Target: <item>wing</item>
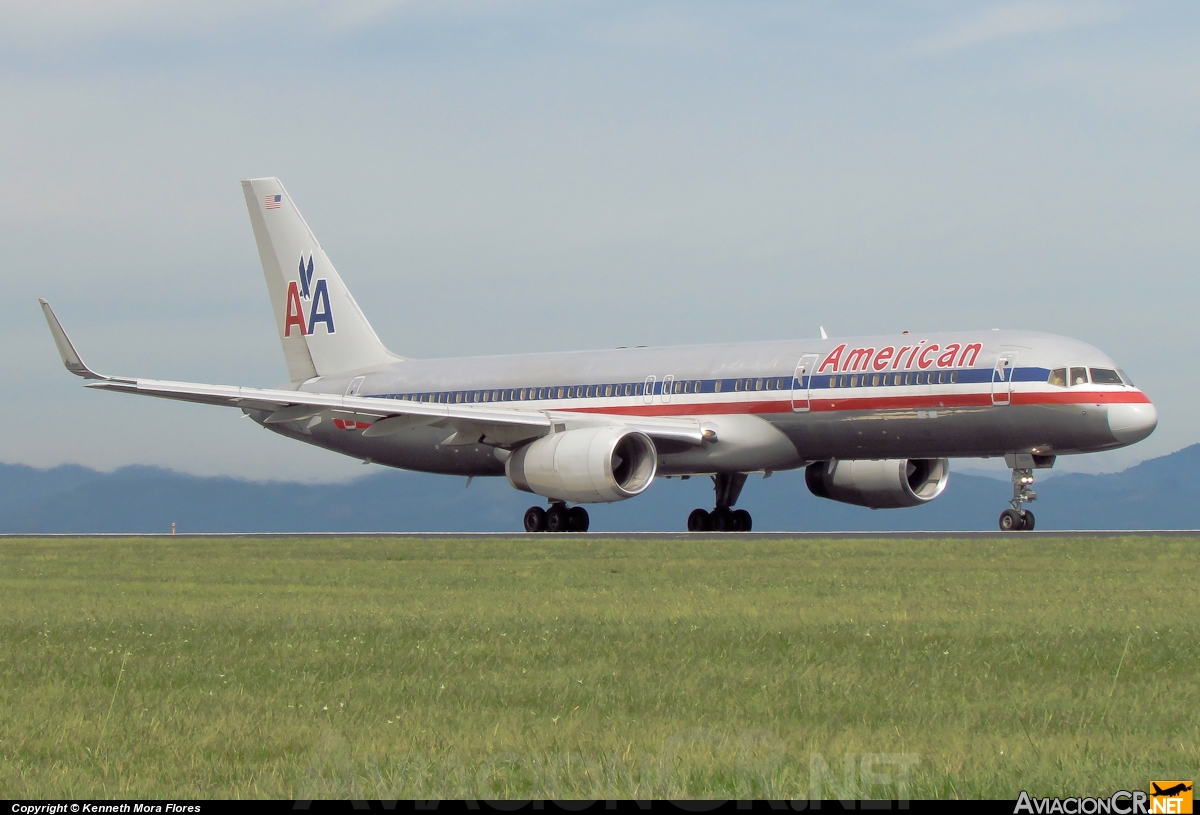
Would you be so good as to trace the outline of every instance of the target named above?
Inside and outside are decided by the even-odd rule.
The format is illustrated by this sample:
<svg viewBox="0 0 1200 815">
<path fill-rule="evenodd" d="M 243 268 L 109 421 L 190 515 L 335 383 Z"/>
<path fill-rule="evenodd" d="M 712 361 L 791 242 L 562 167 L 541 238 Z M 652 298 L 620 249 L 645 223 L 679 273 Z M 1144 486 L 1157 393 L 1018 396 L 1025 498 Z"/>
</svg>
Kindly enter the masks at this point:
<svg viewBox="0 0 1200 815">
<path fill-rule="evenodd" d="M 445 443 L 489 443 L 506 448 L 553 432 L 581 427 L 616 424 L 643 432 L 651 438 L 696 444 L 715 439 L 714 432 L 693 419 L 664 417 L 636 418 L 602 414 L 583 414 L 565 411 L 508 409 L 470 404 L 442 404 L 366 396 L 349 396 L 281 389 L 267 389 L 107 376 L 93 371 L 83 362 L 46 300 L 39 300 L 67 371 L 89 380 L 86 386 L 90 388 L 267 412 L 264 422 L 270 424 L 304 420 L 327 414 L 372 425 L 363 435 L 383 436 L 421 425 L 448 427 L 454 432 Z"/>
</svg>

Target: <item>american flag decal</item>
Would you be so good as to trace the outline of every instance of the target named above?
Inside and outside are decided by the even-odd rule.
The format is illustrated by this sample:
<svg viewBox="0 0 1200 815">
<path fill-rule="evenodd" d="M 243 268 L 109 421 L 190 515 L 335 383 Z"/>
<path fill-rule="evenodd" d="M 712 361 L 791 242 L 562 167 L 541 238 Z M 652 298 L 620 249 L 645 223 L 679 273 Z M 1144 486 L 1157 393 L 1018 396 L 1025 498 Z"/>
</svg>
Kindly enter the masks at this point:
<svg viewBox="0 0 1200 815">
<path fill-rule="evenodd" d="M 278 194 L 270 195 L 265 196 L 265 209 L 276 209 L 280 208 L 282 195 Z"/>
</svg>

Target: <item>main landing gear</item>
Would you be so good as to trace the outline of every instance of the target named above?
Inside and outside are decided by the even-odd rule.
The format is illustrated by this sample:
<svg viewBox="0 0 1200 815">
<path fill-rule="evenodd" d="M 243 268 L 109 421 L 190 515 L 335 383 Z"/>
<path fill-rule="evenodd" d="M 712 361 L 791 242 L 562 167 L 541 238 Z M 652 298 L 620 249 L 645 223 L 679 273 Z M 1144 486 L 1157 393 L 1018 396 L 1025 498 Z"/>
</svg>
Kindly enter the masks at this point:
<svg viewBox="0 0 1200 815">
<path fill-rule="evenodd" d="M 590 524 L 589 514 L 582 506 L 568 507 L 563 502 L 553 502 L 548 510 L 538 506 L 531 507 L 524 513 L 524 530 L 529 533 L 544 532 L 587 532 Z"/>
<path fill-rule="evenodd" d="M 1014 467 L 1012 471 L 1013 497 L 1010 502 L 1011 508 L 1003 511 L 999 519 L 999 526 L 1002 531 L 1032 531 L 1036 525 L 1034 515 L 1031 511 L 1021 508 L 1023 503 L 1036 500 L 1038 494 L 1031 488 L 1035 480 L 1032 469 Z"/>
<path fill-rule="evenodd" d="M 748 476 L 744 473 L 733 473 L 713 475 L 716 507 L 710 512 L 700 508 L 692 511 L 688 517 L 687 526 L 689 532 L 715 531 L 720 532 L 748 532 L 752 530 L 752 516 L 744 509 L 733 510 L 732 507 L 736 502 Z"/>
</svg>

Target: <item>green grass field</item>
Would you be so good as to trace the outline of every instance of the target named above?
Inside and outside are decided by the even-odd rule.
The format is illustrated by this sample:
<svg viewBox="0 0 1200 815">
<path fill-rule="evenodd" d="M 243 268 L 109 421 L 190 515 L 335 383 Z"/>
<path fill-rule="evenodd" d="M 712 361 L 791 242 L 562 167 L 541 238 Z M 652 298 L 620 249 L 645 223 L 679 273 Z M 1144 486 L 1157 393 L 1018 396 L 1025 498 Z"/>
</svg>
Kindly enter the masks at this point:
<svg viewBox="0 0 1200 815">
<path fill-rule="evenodd" d="M 1151 538 L 934 540 L 832 539 L 696 541 L 547 537 L 532 539 L 7 539 L 0 542 L 0 797 L 491 797 L 832 796 L 1013 797 L 1023 788 L 1037 794 L 1094 795 L 1147 787 L 1149 780 L 1200 777 L 1200 606 L 1193 582 L 1200 571 L 1200 539 Z"/>
</svg>

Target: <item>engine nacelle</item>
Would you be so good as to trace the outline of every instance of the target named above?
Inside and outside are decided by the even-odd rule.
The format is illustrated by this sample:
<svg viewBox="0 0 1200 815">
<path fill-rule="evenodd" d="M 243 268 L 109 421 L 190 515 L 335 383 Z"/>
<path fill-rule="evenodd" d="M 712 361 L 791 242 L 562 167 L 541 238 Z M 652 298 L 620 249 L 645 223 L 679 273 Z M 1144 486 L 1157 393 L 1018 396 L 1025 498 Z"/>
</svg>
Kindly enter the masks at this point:
<svg viewBox="0 0 1200 815">
<path fill-rule="evenodd" d="M 618 427 L 598 427 L 563 431 L 540 438 L 512 453 L 506 461 L 506 476 L 514 487 L 552 499 L 577 503 L 610 503 L 630 498 L 644 491 L 653 480 L 657 467 L 657 451 L 651 439 L 639 431 Z"/>
<path fill-rule="evenodd" d="M 910 507 L 929 502 L 940 495 L 948 483 L 949 465 L 947 459 L 905 459 L 901 460 L 834 460 L 811 464 L 806 469 L 805 478 L 809 489 L 815 496 L 876 509 Z"/>
</svg>

